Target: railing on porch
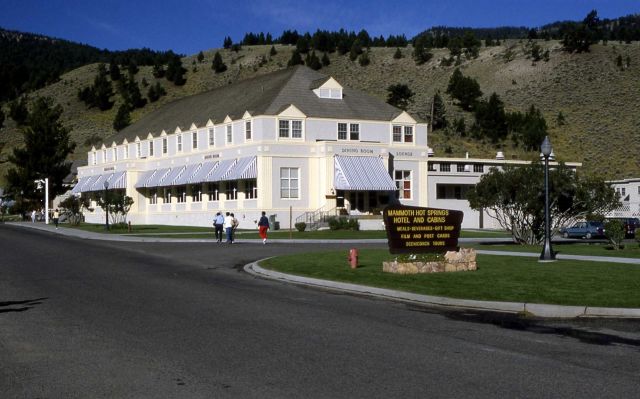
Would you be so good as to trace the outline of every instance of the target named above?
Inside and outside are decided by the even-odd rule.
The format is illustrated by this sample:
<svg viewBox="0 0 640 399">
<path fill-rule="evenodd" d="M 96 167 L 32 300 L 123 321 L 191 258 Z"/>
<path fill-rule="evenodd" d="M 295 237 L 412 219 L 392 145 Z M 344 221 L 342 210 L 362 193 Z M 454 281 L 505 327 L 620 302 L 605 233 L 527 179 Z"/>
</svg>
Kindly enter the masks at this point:
<svg viewBox="0 0 640 399">
<path fill-rule="evenodd" d="M 610 217 L 640 217 L 640 203 L 636 202 L 623 201 L 620 207 L 616 209 L 606 216 Z"/>
<path fill-rule="evenodd" d="M 326 210 L 324 206 L 314 211 L 306 212 L 296 218 L 296 223 L 305 222 L 308 230 L 311 231 L 317 230 L 322 227 L 327 227 L 329 219 L 333 217 L 337 217 L 339 214 L 339 208 L 334 208 Z"/>
</svg>

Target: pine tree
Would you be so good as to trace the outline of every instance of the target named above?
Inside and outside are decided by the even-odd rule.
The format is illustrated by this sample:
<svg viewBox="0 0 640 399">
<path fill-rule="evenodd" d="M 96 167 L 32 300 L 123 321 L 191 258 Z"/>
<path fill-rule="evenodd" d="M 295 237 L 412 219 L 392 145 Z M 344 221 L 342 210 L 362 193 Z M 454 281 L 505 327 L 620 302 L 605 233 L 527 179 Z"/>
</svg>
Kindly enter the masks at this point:
<svg viewBox="0 0 640 399">
<path fill-rule="evenodd" d="M 94 103 L 92 104 L 96 106 L 102 111 L 107 110 L 112 108 L 113 104 L 109 99 L 114 95 L 111 82 L 107 78 L 107 73 L 106 68 L 104 64 L 98 64 L 98 73 L 94 80 L 94 83 L 92 87 L 93 99 Z"/>
<path fill-rule="evenodd" d="M 137 74 L 139 70 L 137 64 L 134 59 L 130 59 L 129 63 L 127 67 L 127 70 L 130 76 L 133 76 Z"/>
<path fill-rule="evenodd" d="M 465 110 L 470 111 L 476 103 L 478 98 L 482 96 L 482 92 L 478 83 L 475 79 L 463 76 L 459 69 L 457 67 L 450 78 L 446 92 L 459 101 L 459 105 Z"/>
<path fill-rule="evenodd" d="M 362 47 L 359 40 L 355 40 L 353 43 L 349 52 L 349 57 L 351 61 L 355 61 L 359 55 L 363 53 Z"/>
<path fill-rule="evenodd" d="M 197 61 L 200 63 L 202 63 L 204 59 L 204 55 L 202 51 L 200 51 L 197 56 Z"/>
<path fill-rule="evenodd" d="M 387 88 L 388 94 L 387 99 L 387 103 L 401 109 L 406 110 L 414 95 L 413 91 L 405 84 L 394 84 L 396 85 L 391 85 Z"/>
<path fill-rule="evenodd" d="M 359 61 L 360 66 L 367 66 L 370 64 L 369 51 L 365 51 L 367 52 L 363 52 L 360 56 Z"/>
<path fill-rule="evenodd" d="M 70 129 L 64 126 L 60 120 L 63 111 L 60 105 L 53 105 L 53 99 L 39 97 L 34 102 L 30 113 L 22 130 L 24 147 L 15 148 L 8 160 L 16 166 L 7 172 L 7 192 L 14 194 L 22 195 L 27 201 L 39 200 L 43 194 L 36 192 L 34 180 L 49 177 L 49 185 L 50 195 L 55 196 L 67 190 L 62 183 L 63 179 L 70 173 L 71 163 L 66 160 L 68 155 L 74 150 L 75 145 L 71 140 L 69 135 Z"/>
<path fill-rule="evenodd" d="M 226 49 L 230 49 L 233 43 L 231 38 L 227 36 L 225 36 L 223 43 L 223 48 Z"/>
<path fill-rule="evenodd" d="M 272 56 L 274 56 L 278 53 L 277 52 L 275 48 L 275 46 L 272 45 L 269 53 L 271 57 Z"/>
<path fill-rule="evenodd" d="M 440 129 L 446 127 L 447 122 L 446 119 L 446 108 L 439 91 L 433 96 L 433 102 L 432 126 L 433 130 Z"/>
<path fill-rule="evenodd" d="M 171 81 L 177 86 L 185 85 L 186 79 L 184 78 L 184 74 L 187 70 L 182 66 L 182 62 L 179 56 L 175 55 L 169 62 L 167 67 L 166 76 L 167 80 Z"/>
<path fill-rule="evenodd" d="M 27 107 L 27 100 L 26 96 L 23 96 L 19 99 L 17 99 L 10 103 L 9 108 L 9 116 L 19 125 L 23 125 L 26 121 L 29 115 Z"/>
<path fill-rule="evenodd" d="M 1 107 L 0 109 L 0 130 L 3 126 L 3 124 L 5 120 L 5 115 Z"/>
<path fill-rule="evenodd" d="M 322 66 L 327 66 L 331 64 L 331 62 L 326 52 L 325 52 L 321 60 Z"/>
<path fill-rule="evenodd" d="M 167 94 L 166 93 L 165 89 L 161 86 L 160 82 L 156 82 L 156 84 L 149 87 L 148 93 L 147 94 L 147 98 L 148 96 L 150 102 L 154 102 L 158 100 L 158 99 L 163 96 Z"/>
<path fill-rule="evenodd" d="M 395 52 L 393 56 L 394 59 L 401 59 L 403 57 L 402 52 L 399 47 L 397 47 Z"/>
<path fill-rule="evenodd" d="M 130 75 L 126 84 L 127 101 L 131 108 L 143 108 L 146 104 L 147 100 L 142 97 L 138 84 L 135 80 L 134 75 Z"/>
<path fill-rule="evenodd" d="M 309 42 L 307 38 L 304 36 L 300 36 L 296 44 L 296 50 L 302 54 L 306 54 L 309 52 L 310 48 Z"/>
<path fill-rule="evenodd" d="M 417 37 L 414 43 L 414 48 L 413 57 L 417 65 L 421 65 L 429 61 L 433 56 L 429 49 L 428 44 L 428 38 L 422 35 Z"/>
<path fill-rule="evenodd" d="M 294 50 L 290 59 L 288 62 L 288 66 L 303 65 L 304 63 L 300 54 L 297 50 Z"/>
<path fill-rule="evenodd" d="M 130 125 L 131 122 L 130 117 L 130 109 L 128 104 L 124 103 L 119 108 L 115 117 L 113 124 L 113 128 L 117 131 L 119 131 Z"/>
<path fill-rule="evenodd" d="M 318 70 L 322 68 L 322 64 L 316 54 L 315 51 L 312 51 L 309 56 L 309 61 L 305 64 L 309 67 L 314 70 Z"/>
<path fill-rule="evenodd" d="M 113 60 L 112 60 L 110 64 L 109 69 L 110 77 L 112 81 L 118 81 L 121 77 L 121 72 L 119 67 L 117 63 Z"/>
<path fill-rule="evenodd" d="M 156 63 L 154 64 L 152 73 L 154 77 L 159 79 L 164 77 L 166 72 L 163 65 L 160 61 L 156 61 Z"/>
<path fill-rule="evenodd" d="M 227 66 L 226 65 L 223 61 L 221 56 L 219 52 L 216 52 L 213 59 L 212 64 L 212 68 L 215 72 L 216 73 L 221 73 L 227 70 Z"/>
</svg>

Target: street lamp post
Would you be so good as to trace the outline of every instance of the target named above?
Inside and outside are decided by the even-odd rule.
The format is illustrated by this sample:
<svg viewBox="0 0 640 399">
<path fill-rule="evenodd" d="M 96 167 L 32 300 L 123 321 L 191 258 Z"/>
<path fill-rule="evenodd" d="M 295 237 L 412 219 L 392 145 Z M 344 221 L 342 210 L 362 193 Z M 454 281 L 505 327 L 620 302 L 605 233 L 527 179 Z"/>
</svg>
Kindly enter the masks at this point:
<svg viewBox="0 0 640 399">
<path fill-rule="evenodd" d="M 38 185 L 37 187 L 39 190 L 42 186 L 42 184 L 44 184 L 45 194 L 45 224 L 49 224 L 49 181 L 48 177 L 43 179 L 39 179 L 34 182 Z"/>
<path fill-rule="evenodd" d="M 552 249 L 550 235 L 550 222 L 549 199 L 549 158 L 552 152 L 552 148 L 548 136 L 546 136 L 541 146 L 541 151 L 545 161 L 544 168 L 544 180 L 545 202 L 544 212 L 545 216 L 545 232 L 544 245 L 539 260 L 541 262 L 548 262 L 555 261 L 555 255 Z"/>
<path fill-rule="evenodd" d="M 103 184 L 104 188 L 104 199 L 103 204 L 104 202 L 105 218 L 105 226 L 106 230 L 109 230 L 109 222 L 108 207 L 108 203 L 107 196 L 108 192 L 107 191 L 109 186 L 109 182 L 105 180 Z"/>
</svg>

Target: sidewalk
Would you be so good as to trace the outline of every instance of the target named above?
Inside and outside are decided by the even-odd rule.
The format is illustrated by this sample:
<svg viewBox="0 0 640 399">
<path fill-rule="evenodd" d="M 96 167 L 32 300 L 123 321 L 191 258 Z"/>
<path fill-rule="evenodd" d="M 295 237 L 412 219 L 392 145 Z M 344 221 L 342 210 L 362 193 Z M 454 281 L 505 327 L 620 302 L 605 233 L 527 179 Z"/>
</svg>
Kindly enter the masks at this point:
<svg viewBox="0 0 640 399">
<path fill-rule="evenodd" d="M 286 274 L 261 268 L 258 261 L 245 265 L 244 270 L 255 276 L 290 283 L 393 300 L 432 306 L 526 314 L 538 317 L 551 318 L 601 317 L 614 318 L 640 318 L 640 309 L 626 308 L 609 308 L 582 306 L 568 306 L 530 303 L 481 301 L 423 295 L 387 289 L 317 279 Z M 211 239 L 198 239 L 152 238 L 116 235 L 109 235 L 68 228 L 59 228 L 41 223 L 19 222 L 7 222 L 7 224 L 46 231 L 63 235 L 86 239 L 134 242 L 211 242 Z M 558 259 L 568 259 L 588 261 L 640 264 L 640 259 L 609 257 L 596 257 L 577 255 L 557 255 Z M 484 254 L 510 256 L 539 257 L 538 253 L 509 252 L 503 251 L 477 250 L 477 254 Z M 298 240 L 278 239 L 269 242 L 292 242 L 335 243 L 337 240 Z M 372 239 L 364 240 L 339 240 L 343 243 L 386 243 L 386 240 Z M 242 240 L 242 242 L 253 243 L 262 243 L 259 239 Z M 460 239 L 460 242 L 469 241 L 473 239 Z"/>
</svg>

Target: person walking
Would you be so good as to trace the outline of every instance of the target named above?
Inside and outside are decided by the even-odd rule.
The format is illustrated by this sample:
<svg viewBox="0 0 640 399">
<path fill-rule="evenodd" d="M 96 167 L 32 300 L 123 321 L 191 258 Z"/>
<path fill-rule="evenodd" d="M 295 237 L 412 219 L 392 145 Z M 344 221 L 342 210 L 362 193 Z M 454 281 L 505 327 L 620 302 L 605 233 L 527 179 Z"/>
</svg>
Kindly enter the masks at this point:
<svg viewBox="0 0 640 399">
<path fill-rule="evenodd" d="M 233 218 L 228 211 L 226 213 L 223 226 L 225 230 L 227 239 L 226 242 L 230 244 L 234 243 L 233 242 L 233 237 L 232 233 L 233 225 Z"/>
<path fill-rule="evenodd" d="M 225 219 L 221 212 L 217 212 L 216 217 L 215 215 L 214 219 L 215 236 L 218 243 L 221 243 L 223 238 L 223 227 Z"/>
<path fill-rule="evenodd" d="M 34 209 L 31 213 L 31 217 L 32 223 L 35 223 L 36 221 L 36 210 Z"/>
<path fill-rule="evenodd" d="M 57 208 L 56 208 L 53 214 L 53 221 L 56 229 L 58 229 L 59 217 L 59 212 Z"/>
<path fill-rule="evenodd" d="M 232 241 L 235 241 L 235 233 L 239 225 L 239 221 L 238 220 L 235 216 L 234 213 L 230 213 L 230 215 L 232 219 Z"/>
<path fill-rule="evenodd" d="M 266 244 L 267 238 L 267 231 L 270 227 L 268 218 L 266 216 L 266 212 L 262 210 L 262 215 L 258 223 L 259 230 L 259 234 L 263 241 L 263 244 Z"/>
</svg>

